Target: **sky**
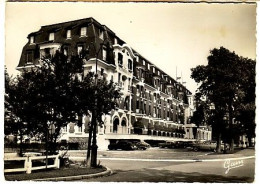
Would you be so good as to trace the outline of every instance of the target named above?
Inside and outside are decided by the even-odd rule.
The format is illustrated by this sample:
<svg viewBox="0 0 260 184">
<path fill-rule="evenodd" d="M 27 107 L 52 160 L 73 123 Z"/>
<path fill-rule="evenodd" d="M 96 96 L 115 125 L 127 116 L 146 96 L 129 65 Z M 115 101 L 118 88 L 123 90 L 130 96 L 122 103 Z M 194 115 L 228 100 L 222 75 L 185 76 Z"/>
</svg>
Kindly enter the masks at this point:
<svg viewBox="0 0 260 184">
<path fill-rule="evenodd" d="M 186 3 L 78 3 L 80 2 L 68 3 L 61 2 L 53 3 L 10 3 L 6 3 L 5 26 L 5 64 L 9 73 L 15 75 L 19 72 L 14 68 L 18 65 L 23 46 L 27 43 L 27 35 L 32 32 L 39 30 L 41 26 L 84 18 L 91 17 L 110 28 L 119 37 L 144 57 L 175 79 L 176 77 L 176 67 L 178 77 L 182 77 L 182 81 L 186 83 L 187 89 L 194 93 L 198 86 L 190 77 L 191 73 L 190 69 L 200 65 L 206 65 L 208 56 L 211 49 L 223 46 L 231 51 L 235 51 L 240 56 L 256 59 L 256 4 L 228 4 Z"/>
</svg>

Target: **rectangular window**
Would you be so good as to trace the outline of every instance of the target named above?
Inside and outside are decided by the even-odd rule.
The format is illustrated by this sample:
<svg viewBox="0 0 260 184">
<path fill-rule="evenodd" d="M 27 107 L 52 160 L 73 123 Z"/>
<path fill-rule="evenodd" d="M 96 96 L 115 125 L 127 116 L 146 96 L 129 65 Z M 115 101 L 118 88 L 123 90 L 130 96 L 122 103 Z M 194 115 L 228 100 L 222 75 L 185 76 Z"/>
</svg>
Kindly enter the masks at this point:
<svg viewBox="0 0 260 184">
<path fill-rule="evenodd" d="M 121 73 L 118 73 L 118 83 L 120 83 L 121 79 Z"/>
<path fill-rule="evenodd" d="M 121 68 L 123 64 L 123 55 L 120 53 L 118 53 L 118 63 Z"/>
<path fill-rule="evenodd" d="M 33 61 L 33 52 L 32 51 L 28 51 L 27 54 L 27 58 L 26 59 L 27 63 L 32 63 Z"/>
<path fill-rule="evenodd" d="M 49 34 L 49 41 L 55 40 L 54 39 L 54 32 L 50 33 Z"/>
<path fill-rule="evenodd" d="M 102 67 L 101 69 L 101 75 L 105 74 L 104 73 L 104 69 Z"/>
<path fill-rule="evenodd" d="M 34 43 L 34 36 L 30 36 L 30 44 Z"/>
<path fill-rule="evenodd" d="M 104 38 L 104 34 L 103 30 L 100 29 L 99 32 L 99 38 L 103 40 Z"/>
<path fill-rule="evenodd" d="M 137 100 L 136 103 L 136 109 L 139 109 L 139 100 Z"/>
<path fill-rule="evenodd" d="M 158 75 L 160 75 L 160 71 L 158 71 Z"/>
<path fill-rule="evenodd" d="M 131 72 L 132 70 L 132 60 L 128 59 L 128 68 Z"/>
<path fill-rule="evenodd" d="M 148 70 L 150 70 L 150 64 L 149 63 L 147 64 Z"/>
<path fill-rule="evenodd" d="M 64 47 L 63 54 L 66 56 L 68 56 L 68 47 Z"/>
<path fill-rule="evenodd" d="M 153 73 L 155 73 L 155 67 L 153 67 Z"/>
<path fill-rule="evenodd" d="M 46 48 L 45 47 L 43 56 L 46 58 L 50 58 L 51 56 L 51 52 L 50 48 Z"/>
<path fill-rule="evenodd" d="M 68 39 L 72 38 L 71 37 L 71 30 L 67 30 L 66 37 Z"/>
<path fill-rule="evenodd" d="M 103 48 L 102 54 L 103 56 L 103 60 L 106 61 L 107 57 L 107 52 L 106 48 Z"/>
<path fill-rule="evenodd" d="M 145 60 L 143 60 L 143 65 L 145 65 Z"/>
<path fill-rule="evenodd" d="M 80 44 L 77 48 L 77 53 L 80 57 L 81 56 L 83 48 L 82 44 L 81 46 Z"/>
<path fill-rule="evenodd" d="M 80 36 L 87 36 L 87 27 L 81 27 L 80 34 Z"/>
</svg>

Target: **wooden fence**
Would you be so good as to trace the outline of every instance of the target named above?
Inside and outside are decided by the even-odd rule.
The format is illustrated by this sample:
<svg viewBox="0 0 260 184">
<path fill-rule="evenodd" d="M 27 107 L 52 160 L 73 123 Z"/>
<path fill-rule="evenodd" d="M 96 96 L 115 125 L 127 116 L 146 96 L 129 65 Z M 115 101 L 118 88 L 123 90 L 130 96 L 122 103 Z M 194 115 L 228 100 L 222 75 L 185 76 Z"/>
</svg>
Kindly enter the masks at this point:
<svg viewBox="0 0 260 184">
<path fill-rule="evenodd" d="M 46 162 L 46 156 L 36 156 L 32 157 L 28 156 L 26 157 L 20 157 L 4 158 L 4 161 L 24 161 L 24 167 L 20 168 L 4 169 L 5 174 L 6 173 L 15 172 L 27 172 L 25 173 L 29 174 L 34 170 L 46 169 L 46 165 L 42 166 L 33 166 L 32 162 L 36 160 L 43 160 L 43 163 Z M 59 155 L 50 155 L 49 157 L 48 155 L 48 160 L 50 159 L 54 159 L 54 160 L 53 164 L 51 164 L 47 165 L 47 168 L 59 168 L 60 166 L 60 164 Z"/>
</svg>

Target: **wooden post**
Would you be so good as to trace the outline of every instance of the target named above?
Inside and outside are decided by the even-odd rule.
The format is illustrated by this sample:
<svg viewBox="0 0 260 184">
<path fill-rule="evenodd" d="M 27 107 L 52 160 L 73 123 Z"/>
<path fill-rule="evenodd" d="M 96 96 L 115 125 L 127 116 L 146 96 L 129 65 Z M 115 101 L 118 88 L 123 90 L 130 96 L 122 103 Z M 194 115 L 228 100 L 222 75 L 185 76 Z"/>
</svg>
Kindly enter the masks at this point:
<svg viewBox="0 0 260 184">
<path fill-rule="evenodd" d="M 25 163 L 26 167 L 25 165 L 26 169 L 26 173 L 29 174 L 31 173 L 32 167 L 32 161 L 30 157 L 28 156 L 26 160 L 25 159 Z"/>
<path fill-rule="evenodd" d="M 59 155 L 57 155 L 55 159 L 55 167 L 60 168 L 60 164 Z"/>
</svg>

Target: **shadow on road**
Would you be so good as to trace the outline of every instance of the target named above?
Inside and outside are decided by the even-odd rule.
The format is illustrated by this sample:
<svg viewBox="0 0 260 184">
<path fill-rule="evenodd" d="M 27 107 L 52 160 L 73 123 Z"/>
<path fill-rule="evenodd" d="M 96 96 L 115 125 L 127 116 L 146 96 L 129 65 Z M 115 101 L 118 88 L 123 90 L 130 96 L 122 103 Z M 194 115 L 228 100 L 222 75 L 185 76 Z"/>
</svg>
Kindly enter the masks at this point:
<svg viewBox="0 0 260 184">
<path fill-rule="evenodd" d="M 196 172 L 189 173 L 179 172 L 172 172 L 168 170 L 164 170 L 156 171 L 152 169 L 142 169 L 144 170 L 139 170 L 138 172 L 133 170 L 129 171 L 115 170 L 113 174 L 111 176 L 107 177 L 99 178 L 88 180 L 89 181 L 115 182 L 200 182 L 233 183 L 242 183 L 246 182 L 250 183 L 254 181 L 252 178 L 248 177 L 225 176 L 220 175 L 208 174 L 203 174 Z"/>
</svg>

